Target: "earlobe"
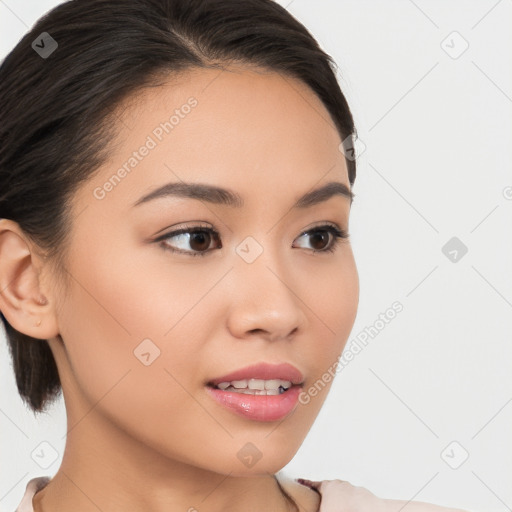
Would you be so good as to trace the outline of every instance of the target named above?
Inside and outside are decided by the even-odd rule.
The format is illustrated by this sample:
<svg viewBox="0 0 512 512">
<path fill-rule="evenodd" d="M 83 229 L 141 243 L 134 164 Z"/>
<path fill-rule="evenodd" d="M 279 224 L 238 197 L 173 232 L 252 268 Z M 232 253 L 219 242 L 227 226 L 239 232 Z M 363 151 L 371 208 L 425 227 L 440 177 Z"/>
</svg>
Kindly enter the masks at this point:
<svg viewBox="0 0 512 512">
<path fill-rule="evenodd" d="M 52 338 L 58 334 L 55 315 L 52 306 L 40 287 L 39 270 L 37 263 L 38 256 L 31 250 L 31 246 L 26 236 L 16 222 L 6 219 L 0 219 L 0 309 L 11 326 L 22 333 L 35 338 L 44 339 Z"/>
</svg>

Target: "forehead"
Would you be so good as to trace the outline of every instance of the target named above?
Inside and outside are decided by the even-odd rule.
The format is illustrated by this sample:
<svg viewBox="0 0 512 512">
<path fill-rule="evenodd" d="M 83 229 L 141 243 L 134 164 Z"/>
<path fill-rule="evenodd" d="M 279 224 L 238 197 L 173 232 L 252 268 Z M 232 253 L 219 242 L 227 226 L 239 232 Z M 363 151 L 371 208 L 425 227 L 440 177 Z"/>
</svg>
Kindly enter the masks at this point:
<svg viewBox="0 0 512 512">
<path fill-rule="evenodd" d="M 95 179 L 95 184 L 102 183 L 123 166 L 128 171 L 110 196 L 119 200 L 136 201 L 144 191 L 170 181 L 201 181 L 221 186 L 227 184 L 245 197 L 255 193 L 294 190 L 301 193 L 318 183 L 324 177 L 348 183 L 348 175 L 344 157 L 339 148 L 341 139 L 328 112 L 320 100 L 307 85 L 286 75 L 257 68 L 231 67 L 221 69 L 195 69 L 171 76 L 162 85 L 143 89 L 128 99 L 117 112 L 119 123 L 119 136 L 109 155 L 109 160 Z M 132 154 L 145 146 L 149 148 L 143 157 Z"/>
</svg>

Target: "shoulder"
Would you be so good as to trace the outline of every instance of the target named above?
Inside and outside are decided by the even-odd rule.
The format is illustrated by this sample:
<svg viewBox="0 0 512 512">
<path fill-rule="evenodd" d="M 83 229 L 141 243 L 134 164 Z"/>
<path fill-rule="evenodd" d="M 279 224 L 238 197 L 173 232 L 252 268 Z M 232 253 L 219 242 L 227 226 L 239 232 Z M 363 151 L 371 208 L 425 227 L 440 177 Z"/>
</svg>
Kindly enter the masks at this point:
<svg viewBox="0 0 512 512">
<path fill-rule="evenodd" d="M 336 479 L 313 482 L 308 480 L 299 480 L 299 482 L 312 488 L 317 490 L 321 496 L 320 508 L 318 512 L 395 512 L 402 509 L 407 505 L 407 512 L 470 512 L 460 509 L 448 508 L 426 502 L 388 499 L 380 498 L 364 487 L 353 485 L 347 481 Z"/>
<path fill-rule="evenodd" d="M 50 480 L 50 476 L 42 476 L 33 478 L 27 483 L 26 488 L 24 494 L 20 503 L 14 512 L 33 512 L 33 508 L 32 501 L 35 494 L 44 487 L 45 487 Z"/>
</svg>

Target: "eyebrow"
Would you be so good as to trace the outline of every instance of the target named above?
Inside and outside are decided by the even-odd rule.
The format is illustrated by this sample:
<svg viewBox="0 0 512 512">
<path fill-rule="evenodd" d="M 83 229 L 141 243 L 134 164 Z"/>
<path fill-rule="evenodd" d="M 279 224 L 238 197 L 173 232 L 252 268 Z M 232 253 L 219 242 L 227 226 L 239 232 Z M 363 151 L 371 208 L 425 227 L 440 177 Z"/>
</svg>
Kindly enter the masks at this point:
<svg viewBox="0 0 512 512">
<path fill-rule="evenodd" d="M 155 199 L 170 196 L 185 198 L 195 199 L 218 205 L 240 208 L 244 206 L 244 200 L 237 192 L 216 186 L 202 183 L 173 182 L 164 185 L 148 193 L 136 201 L 132 206 L 137 206 Z M 311 207 L 327 200 L 335 196 L 341 196 L 349 199 L 351 205 L 355 195 L 348 186 L 340 182 L 328 182 L 328 183 L 316 189 L 309 191 L 297 199 L 292 208 L 302 209 Z"/>
</svg>

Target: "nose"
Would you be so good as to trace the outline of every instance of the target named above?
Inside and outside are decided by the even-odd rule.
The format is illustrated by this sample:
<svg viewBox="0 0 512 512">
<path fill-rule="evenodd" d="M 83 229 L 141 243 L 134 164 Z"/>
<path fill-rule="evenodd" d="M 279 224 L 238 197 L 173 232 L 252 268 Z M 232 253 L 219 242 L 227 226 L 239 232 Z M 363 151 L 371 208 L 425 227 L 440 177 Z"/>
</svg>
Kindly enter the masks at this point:
<svg viewBox="0 0 512 512">
<path fill-rule="evenodd" d="M 307 307 L 297 292 L 298 287 L 293 269 L 287 268 L 276 264 L 276 259 L 261 255 L 257 260 L 249 264 L 244 261 L 238 261 L 231 273 L 229 296 L 230 300 L 228 320 L 228 328 L 233 336 L 240 339 L 251 339 L 258 338 L 274 341 L 296 336 L 306 328 L 307 317 L 306 313 Z"/>
</svg>

